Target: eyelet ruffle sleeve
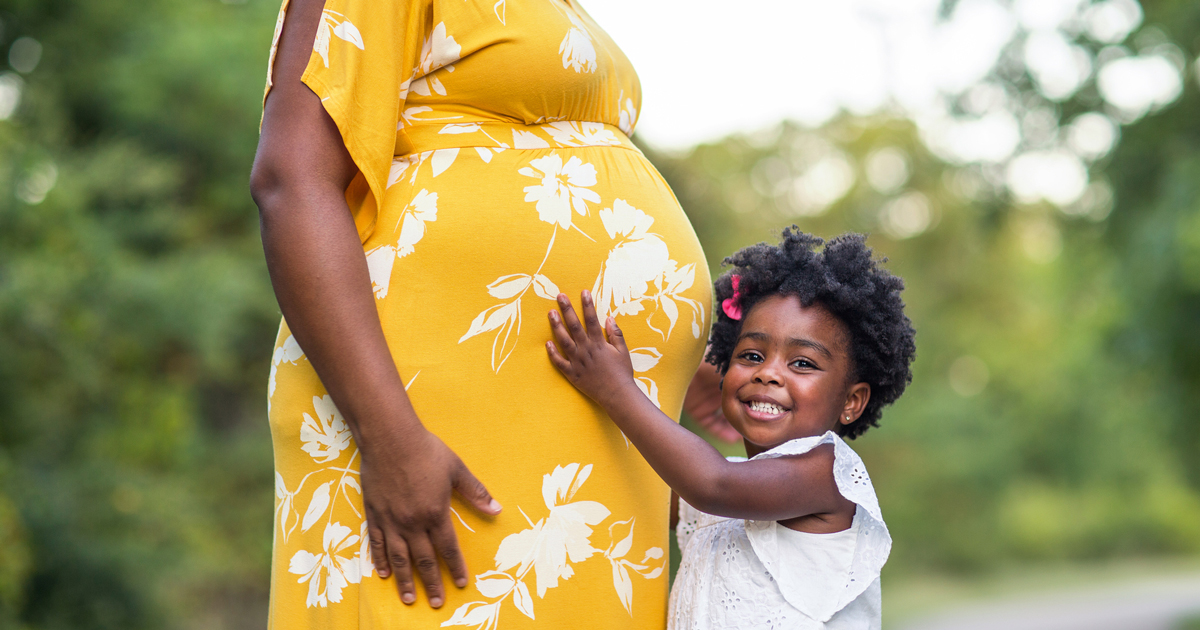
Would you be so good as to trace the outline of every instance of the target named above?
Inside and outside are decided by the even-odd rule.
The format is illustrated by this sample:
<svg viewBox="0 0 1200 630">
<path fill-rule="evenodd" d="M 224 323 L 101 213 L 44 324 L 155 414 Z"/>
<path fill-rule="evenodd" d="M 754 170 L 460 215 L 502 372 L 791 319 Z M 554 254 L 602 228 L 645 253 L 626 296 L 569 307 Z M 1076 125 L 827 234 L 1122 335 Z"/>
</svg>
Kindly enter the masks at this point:
<svg viewBox="0 0 1200 630">
<path fill-rule="evenodd" d="M 845 586 L 838 601 L 816 607 L 795 594 L 804 592 L 805 577 L 794 573 L 793 567 L 785 562 L 779 562 L 779 536 L 783 527 L 774 521 L 745 521 L 746 532 L 755 554 L 778 584 L 781 592 L 789 604 L 815 620 L 825 622 L 874 585 L 873 593 L 878 600 L 878 578 L 890 552 L 892 540 L 883 520 L 876 495 L 862 460 L 842 439 L 831 431 L 823 435 L 793 440 L 751 458 L 755 460 L 804 454 L 824 444 L 832 444 L 834 448 L 833 472 L 838 490 L 846 498 L 857 505 L 855 520 L 858 530 L 853 557 Z"/>
</svg>

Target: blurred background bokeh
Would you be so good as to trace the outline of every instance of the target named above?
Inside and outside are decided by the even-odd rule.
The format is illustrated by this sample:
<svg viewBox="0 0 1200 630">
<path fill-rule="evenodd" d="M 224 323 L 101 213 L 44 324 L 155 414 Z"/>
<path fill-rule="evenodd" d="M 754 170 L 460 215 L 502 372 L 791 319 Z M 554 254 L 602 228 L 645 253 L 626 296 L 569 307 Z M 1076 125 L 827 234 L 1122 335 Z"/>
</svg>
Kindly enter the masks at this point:
<svg viewBox="0 0 1200 630">
<path fill-rule="evenodd" d="M 877 100 L 737 130 L 736 122 L 697 141 L 648 120 L 642 146 L 670 182 L 693 223 L 715 273 L 723 256 L 792 224 L 826 237 L 860 231 L 907 283 L 906 302 L 919 334 L 914 381 L 907 393 L 855 447 L 869 465 L 896 545 L 885 573 L 885 622 L 914 627 L 949 607 L 978 599 L 1078 593 L 1096 584 L 1141 600 L 1133 584 L 1164 584 L 1154 592 L 1200 583 L 1200 68 L 1200 4 L 1179 0 L 940 0 L 929 25 L 942 61 L 988 37 L 996 52 L 979 71 L 938 83 L 917 108 L 904 99 L 904 72 L 888 73 Z M 258 629 L 265 625 L 274 480 L 264 392 L 279 313 L 266 275 L 247 178 L 255 146 L 266 57 L 279 3 L 275 0 L 0 0 L 0 266 L 0 629 Z M 732 76 L 693 87 L 692 98 L 720 102 L 767 98 Z M 771 64 L 750 53 L 756 33 L 739 31 L 718 44 L 742 51 L 741 64 Z M 1170 617 L 1125 628 L 1196 627 L 1178 604 Z M 955 21 L 974 24 L 976 35 L 953 37 Z M 1179 595 L 1200 616 L 1200 589 Z M 688 62 L 675 42 L 661 54 Z M 629 42 L 643 56 L 653 42 Z"/>
</svg>

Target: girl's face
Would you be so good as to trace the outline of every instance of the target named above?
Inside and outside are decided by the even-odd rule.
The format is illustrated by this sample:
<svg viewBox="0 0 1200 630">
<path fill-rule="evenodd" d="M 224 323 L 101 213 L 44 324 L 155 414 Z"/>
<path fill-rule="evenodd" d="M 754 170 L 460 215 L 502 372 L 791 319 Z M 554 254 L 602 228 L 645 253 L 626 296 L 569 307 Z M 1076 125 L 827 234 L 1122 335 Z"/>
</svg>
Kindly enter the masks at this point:
<svg viewBox="0 0 1200 630">
<path fill-rule="evenodd" d="M 843 323 L 818 304 L 804 307 L 797 296 L 770 296 L 757 304 L 746 316 L 723 383 L 723 411 L 730 424 L 743 435 L 748 455 L 753 456 L 792 439 L 819 435 L 858 418 L 869 400 L 870 388 L 866 383 L 851 383 L 852 366 L 849 351 L 849 335 Z"/>
</svg>

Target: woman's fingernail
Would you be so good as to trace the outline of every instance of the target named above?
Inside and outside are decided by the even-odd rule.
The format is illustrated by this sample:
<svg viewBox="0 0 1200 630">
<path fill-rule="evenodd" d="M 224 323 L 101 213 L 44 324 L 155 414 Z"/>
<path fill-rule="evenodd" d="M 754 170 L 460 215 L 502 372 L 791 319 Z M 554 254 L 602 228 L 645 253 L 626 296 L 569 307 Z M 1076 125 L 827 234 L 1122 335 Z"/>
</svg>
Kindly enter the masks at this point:
<svg viewBox="0 0 1200 630">
<path fill-rule="evenodd" d="M 456 580 L 455 579 L 455 583 L 458 588 L 464 588 L 467 586 L 468 582 L 465 578 L 460 578 Z"/>
<path fill-rule="evenodd" d="M 495 512 L 498 512 L 502 510 L 502 506 L 494 499 L 492 499 L 489 505 L 490 509 Z"/>
<path fill-rule="evenodd" d="M 442 600 L 439 598 L 432 598 L 431 597 L 430 602 L 431 607 L 436 608 L 440 607 L 442 604 Z"/>
<path fill-rule="evenodd" d="M 401 597 L 403 603 L 410 604 L 414 603 L 415 599 L 415 595 L 411 593 L 404 593 Z"/>
</svg>

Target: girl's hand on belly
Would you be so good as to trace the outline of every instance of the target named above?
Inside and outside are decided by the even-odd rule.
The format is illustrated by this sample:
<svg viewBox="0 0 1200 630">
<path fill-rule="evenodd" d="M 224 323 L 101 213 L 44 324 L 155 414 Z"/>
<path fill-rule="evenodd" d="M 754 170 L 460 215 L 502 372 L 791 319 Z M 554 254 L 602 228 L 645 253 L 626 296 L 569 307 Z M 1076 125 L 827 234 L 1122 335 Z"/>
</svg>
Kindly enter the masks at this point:
<svg viewBox="0 0 1200 630">
<path fill-rule="evenodd" d="M 636 391 L 632 361 L 622 335 L 613 318 L 609 316 L 603 330 L 597 316 L 590 292 L 585 290 L 581 296 L 585 325 L 576 314 L 566 294 L 559 294 L 558 301 L 562 314 L 551 310 L 549 317 L 553 335 L 561 350 L 552 342 L 547 342 L 547 349 L 551 362 L 578 389 L 606 408 L 613 399 L 624 396 L 632 388 Z"/>
</svg>

